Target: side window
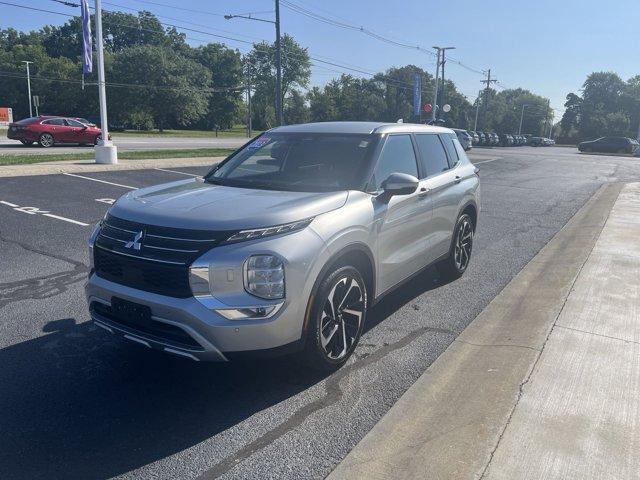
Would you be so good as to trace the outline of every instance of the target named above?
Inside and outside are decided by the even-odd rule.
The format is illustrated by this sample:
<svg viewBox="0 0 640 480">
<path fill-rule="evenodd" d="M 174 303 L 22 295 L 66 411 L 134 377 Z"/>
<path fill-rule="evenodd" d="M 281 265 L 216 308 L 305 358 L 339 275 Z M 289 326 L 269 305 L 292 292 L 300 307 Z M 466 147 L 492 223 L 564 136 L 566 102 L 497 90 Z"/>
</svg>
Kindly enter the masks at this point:
<svg viewBox="0 0 640 480">
<path fill-rule="evenodd" d="M 43 124 L 61 126 L 65 126 L 65 123 L 63 119 L 59 118 L 54 118 L 56 119 L 45 120 L 47 121 L 42 122 Z"/>
<path fill-rule="evenodd" d="M 71 119 L 66 119 L 66 123 L 68 126 L 75 127 L 83 127 L 85 126 L 81 123 L 75 120 Z"/>
<path fill-rule="evenodd" d="M 447 134 L 440 135 L 442 143 L 444 144 L 447 154 L 449 162 L 449 166 L 452 167 L 459 161 L 459 157 L 456 150 L 455 145 L 455 141 L 458 140 L 457 135 Z"/>
<path fill-rule="evenodd" d="M 424 169 L 427 176 L 433 175 L 448 170 L 449 166 L 445 150 L 437 134 L 416 134 L 417 143 L 420 151 Z M 450 138 L 448 143 L 451 143 Z"/>
<path fill-rule="evenodd" d="M 418 177 L 417 163 L 410 135 L 390 135 L 387 139 L 378 160 L 371 183 L 376 190 L 380 189 L 383 182 L 390 174 L 396 172 L 409 174 Z"/>
</svg>

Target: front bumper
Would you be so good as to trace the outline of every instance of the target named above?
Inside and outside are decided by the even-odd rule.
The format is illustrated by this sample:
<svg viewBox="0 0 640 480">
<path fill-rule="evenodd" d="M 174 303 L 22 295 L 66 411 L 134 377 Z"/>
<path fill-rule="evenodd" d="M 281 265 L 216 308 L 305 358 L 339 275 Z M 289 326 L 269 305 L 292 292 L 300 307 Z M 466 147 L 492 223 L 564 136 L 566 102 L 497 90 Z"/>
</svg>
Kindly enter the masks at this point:
<svg viewBox="0 0 640 480">
<path fill-rule="evenodd" d="M 305 313 L 313 285 L 328 254 L 324 242 L 308 227 L 303 231 L 261 241 L 252 241 L 214 248 L 196 262 L 210 264 L 211 283 L 219 289 L 210 299 L 215 306 L 194 297 L 176 298 L 140 290 L 107 280 L 92 272 L 85 286 L 91 317 L 97 325 L 112 333 L 145 346 L 196 360 L 211 361 L 226 361 L 230 358 L 246 353 L 277 353 L 297 348 L 302 342 Z M 248 256 L 260 253 L 275 253 L 285 259 L 286 297 L 278 311 L 272 317 L 259 319 L 230 320 L 216 312 L 216 308 L 239 308 L 250 304 L 258 305 L 260 301 L 246 293 L 242 286 L 242 265 Z M 108 313 L 113 296 L 150 307 L 153 330 L 124 323 Z M 234 282 L 227 281 L 229 269 L 234 271 Z"/>
</svg>

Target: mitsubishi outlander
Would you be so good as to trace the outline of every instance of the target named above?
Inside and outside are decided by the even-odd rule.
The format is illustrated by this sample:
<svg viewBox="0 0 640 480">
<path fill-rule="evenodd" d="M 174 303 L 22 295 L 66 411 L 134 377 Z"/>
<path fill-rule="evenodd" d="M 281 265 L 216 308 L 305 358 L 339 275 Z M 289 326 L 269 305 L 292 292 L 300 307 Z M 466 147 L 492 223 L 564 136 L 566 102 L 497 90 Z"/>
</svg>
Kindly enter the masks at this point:
<svg viewBox="0 0 640 480">
<path fill-rule="evenodd" d="M 201 177 L 131 191 L 115 202 L 89 238 L 92 262 L 86 293 L 93 322 L 107 331 L 144 346 L 196 360 L 226 361 L 244 354 L 261 355 L 297 352 L 316 369 L 331 370 L 343 365 L 355 349 L 371 306 L 386 294 L 428 266 L 436 263 L 443 278 L 458 279 L 469 266 L 480 205 L 478 169 L 470 162 L 452 129 L 415 124 L 359 122 L 326 122 L 273 128 L 249 142 Z"/>
</svg>

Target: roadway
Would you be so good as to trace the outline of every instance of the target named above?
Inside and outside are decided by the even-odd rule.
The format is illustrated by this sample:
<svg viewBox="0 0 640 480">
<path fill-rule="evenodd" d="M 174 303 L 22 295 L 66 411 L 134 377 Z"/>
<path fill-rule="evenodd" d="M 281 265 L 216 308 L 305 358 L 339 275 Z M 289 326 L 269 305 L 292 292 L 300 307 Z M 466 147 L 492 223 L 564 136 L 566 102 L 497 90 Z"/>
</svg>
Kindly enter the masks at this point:
<svg viewBox="0 0 640 480">
<path fill-rule="evenodd" d="M 171 149 L 202 148 L 236 148 L 247 142 L 247 137 L 222 137 L 216 138 L 213 134 L 211 138 L 205 137 L 175 137 L 141 136 L 119 136 L 115 132 L 113 140 L 114 144 L 122 151 L 137 151 Z M 17 141 L 8 139 L 0 132 L 0 155 L 13 154 L 48 154 L 71 153 L 92 152 L 94 146 L 82 147 L 75 145 L 58 145 L 46 149 L 35 145 L 26 147 Z"/>
<path fill-rule="evenodd" d="M 358 349 L 345 367 L 328 377 L 311 374 L 289 358 L 258 363 L 202 364 L 152 352 L 134 344 L 122 343 L 90 323 L 82 289 L 88 267 L 86 240 L 93 225 L 102 217 L 111 200 L 135 188 L 200 174 L 206 167 L 120 171 L 0 178 L 0 430 L 4 439 L 0 455 L 0 478 L 25 479 L 71 478 L 276 479 L 318 478 L 327 475 L 421 374 L 594 193 L 603 183 L 639 180 L 640 162 L 635 158 L 580 155 L 565 148 L 521 148 L 474 150 L 470 157 L 479 166 L 482 185 L 482 208 L 471 265 L 462 279 L 445 285 L 432 267 L 382 301 L 372 311 Z"/>
</svg>

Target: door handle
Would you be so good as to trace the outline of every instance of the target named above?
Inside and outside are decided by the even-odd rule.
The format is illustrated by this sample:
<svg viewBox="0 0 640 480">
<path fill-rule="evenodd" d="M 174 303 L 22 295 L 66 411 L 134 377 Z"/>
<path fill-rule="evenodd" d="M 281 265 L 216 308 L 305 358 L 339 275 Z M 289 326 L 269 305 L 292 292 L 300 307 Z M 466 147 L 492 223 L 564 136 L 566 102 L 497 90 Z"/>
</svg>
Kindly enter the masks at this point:
<svg viewBox="0 0 640 480">
<path fill-rule="evenodd" d="M 422 197 L 426 197 L 429 193 L 430 190 L 426 187 L 421 187 L 419 192 L 418 195 L 418 196 L 422 198 Z"/>
<path fill-rule="evenodd" d="M 461 182 L 462 178 L 460 176 L 456 175 L 454 182 L 455 184 L 459 184 Z"/>
</svg>

